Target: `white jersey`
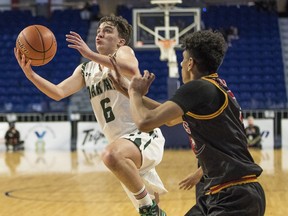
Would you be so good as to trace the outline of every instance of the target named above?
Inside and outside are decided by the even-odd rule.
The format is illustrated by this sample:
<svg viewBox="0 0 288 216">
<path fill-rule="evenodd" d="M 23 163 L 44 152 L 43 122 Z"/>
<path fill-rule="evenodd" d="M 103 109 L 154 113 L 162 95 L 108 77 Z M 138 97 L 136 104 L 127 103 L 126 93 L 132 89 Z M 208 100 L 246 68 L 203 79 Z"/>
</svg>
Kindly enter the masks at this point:
<svg viewBox="0 0 288 216">
<path fill-rule="evenodd" d="M 157 173 L 155 169 L 162 159 L 163 155 L 165 139 L 158 127 L 149 133 L 142 132 L 137 129 L 136 125 L 133 121 L 130 109 L 130 103 L 128 98 L 117 91 L 114 87 L 112 82 L 107 75 L 111 72 L 116 73 L 107 68 L 103 68 L 101 71 L 98 63 L 91 61 L 82 65 L 82 72 L 89 94 L 91 103 L 97 120 L 102 129 L 104 134 L 108 141 L 110 143 L 119 138 L 130 140 L 133 143 L 139 148 L 142 156 L 142 164 L 139 170 L 139 173 L 152 199 L 154 199 L 154 193 L 163 194 L 167 192 L 167 191 Z M 122 184 L 122 185 L 137 210 L 139 207 L 138 202 L 133 194 Z"/>
<path fill-rule="evenodd" d="M 124 135 L 131 133 L 137 129 L 136 125 L 133 121 L 130 109 L 129 99 L 125 96 L 120 93 L 115 89 L 111 80 L 109 79 L 108 74 L 111 70 L 109 68 L 103 67 L 101 71 L 99 64 L 95 62 L 91 61 L 87 63 L 83 63 L 82 68 L 82 74 L 84 78 L 89 94 L 92 107 L 98 123 L 102 129 L 105 136 L 110 143 Z"/>
</svg>

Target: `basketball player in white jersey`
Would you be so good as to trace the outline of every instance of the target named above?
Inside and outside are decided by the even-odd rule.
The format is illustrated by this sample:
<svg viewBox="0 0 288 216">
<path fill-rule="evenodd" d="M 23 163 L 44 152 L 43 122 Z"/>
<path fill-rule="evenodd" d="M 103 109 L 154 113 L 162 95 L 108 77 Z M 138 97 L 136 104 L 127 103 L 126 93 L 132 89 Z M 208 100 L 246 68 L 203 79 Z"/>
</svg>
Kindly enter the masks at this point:
<svg viewBox="0 0 288 216">
<path fill-rule="evenodd" d="M 26 76 L 38 89 L 51 98 L 58 101 L 75 93 L 84 87 L 88 89 L 90 99 L 97 121 L 100 125 L 109 143 L 102 155 L 102 159 L 105 164 L 120 181 L 123 187 L 136 208 L 139 209 L 139 214 L 143 216 L 164 216 L 167 214 L 158 207 L 158 195 L 163 194 L 167 192 L 155 169 L 162 159 L 165 140 L 159 128 L 147 133 L 139 131 L 134 123 L 130 112 L 129 99 L 117 91 L 109 78 L 108 73 L 113 74 L 113 65 L 111 64 L 109 56 L 115 56 L 117 63 L 121 69 L 122 75 L 128 80 L 136 74 L 140 74 L 138 67 L 138 62 L 132 49 L 128 46 L 132 32 L 132 27 L 126 20 L 121 17 L 113 16 L 102 17 L 99 23 L 95 40 L 98 53 L 93 52 L 76 32 L 71 32 L 66 35 L 66 39 L 69 43 L 68 47 L 78 50 L 83 57 L 92 60 L 89 62 L 81 64 L 75 69 L 72 75 L 57 85 L 54 84 L 43 78 L 31 69 L 31 61 L 26 61 L 25 56 L 20 54 L 20 51 L 14 48 L 15 55 L 19 64 Z"/>
</svg>

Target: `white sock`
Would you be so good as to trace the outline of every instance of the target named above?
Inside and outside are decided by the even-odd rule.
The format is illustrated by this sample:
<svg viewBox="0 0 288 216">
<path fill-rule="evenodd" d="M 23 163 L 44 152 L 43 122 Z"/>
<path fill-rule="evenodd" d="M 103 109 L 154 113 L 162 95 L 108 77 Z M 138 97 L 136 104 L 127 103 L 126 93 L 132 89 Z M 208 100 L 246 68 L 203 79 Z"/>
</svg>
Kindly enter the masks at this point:
<svg viewBox="0 0 288 216">
<path fill-rule="evenodd" d="M 144 185 L 143 188 L 139 191 L 135 193 L 133 193 L 133 194 L 137 200 L 139 204 L 139 207 L 146 206 L 148 206 L 152 205 L 152 200 L 145 187 Z"/>
</svg>

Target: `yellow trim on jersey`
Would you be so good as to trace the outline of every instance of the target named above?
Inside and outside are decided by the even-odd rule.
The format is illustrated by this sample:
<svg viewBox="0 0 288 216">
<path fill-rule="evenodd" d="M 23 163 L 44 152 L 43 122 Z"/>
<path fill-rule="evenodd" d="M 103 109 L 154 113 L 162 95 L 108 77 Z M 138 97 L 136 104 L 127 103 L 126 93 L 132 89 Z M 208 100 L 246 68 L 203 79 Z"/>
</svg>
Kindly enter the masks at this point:
<svg viewBox="0 0 288 216">
<path fill-rule="evenodd" d="M 222 106 L 215 112 L 211 114 L 207 115 L 198 115 L 191 112 L 187 112 L 186 114 L 196 119 L 205 120 L 211 119 L 216 117 L 222 113 L 224 109 L 228 106 L 228 96 L 226 92 L 222 89 L 219 86 L 216 81 L 209 79 L 205 78 L 207 77 L 202 77 L 202 79 L 206 80 L 212 83 L 213 84 L 224 93 L 225 97 L 225 100 Z M 212 74 L 208 76 L 211 77 L 218 77 L 218 75 L 216 74 Z"/>
<path fill-rule="evenodd" d="M 209 189 L 209 191 L 204 194 L 207 195 L 215 194 L 226 188 L 237 185 L 245 184 L 249 183 L 258 182 L 256 175 L 247 175 L 238 180 L 232 181 L 225 183 L 214 186 Z"/>
</svg>

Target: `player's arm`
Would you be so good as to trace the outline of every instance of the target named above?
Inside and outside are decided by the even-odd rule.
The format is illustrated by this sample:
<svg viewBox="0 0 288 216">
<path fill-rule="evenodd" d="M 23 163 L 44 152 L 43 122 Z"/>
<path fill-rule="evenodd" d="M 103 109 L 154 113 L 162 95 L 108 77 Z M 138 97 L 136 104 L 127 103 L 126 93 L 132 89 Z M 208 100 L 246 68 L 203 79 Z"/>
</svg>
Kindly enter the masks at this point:
<svg viewBox="0 0 288 216">
<path fill-rule="evenodd" d="M 111 57 L 110 60 L 113 66 L 113 70 L 116 72 L 115 75 L 109 74 L 111 75 L 109 75 L 116 89 L 124 95 L 129 98 L 128 90 L 129 84 L 130 83 L 127 84 L 123 78 L 123 77 L 120 72 L 121 69 L 120 68 L 117 61 L 114 57 Z M 143 96 L 142 99 L 143 104 L 147 109 L 151 110 L 156 108 L 160 106 L 162 104 L 152 99 L 145 96 Z M 170 120 L 165 122 L 165 125 L 169 126 L 173 126 L 177 124 L 182 123 L 182 116 L 180 116 L 172 120 Z"/>
<path fill-rule="evenodd" d="M 147 92 L 151 84 L 155 78 L 155 75 L 152 73 L 151 75 L 148 71 L 144 71 L 144 76 L 134 76 L 131 81 L 128 91 L 130 99 L 130 107 L 133 119 L 137 126 L 141 131 L 148 132 L 158 127 L 176 119 L 182 116 L 184 112 L 180 106 L 174 102 L 168 101 L 160 105 L 153 109 L 148 109 L 145 105 L 143 101 L 143 97 Z"/>
<path fill-rule="evenodd" d="M 255 131 L 255 135 L 256 135 L 253 139 L 249 139 L 249 135 L 247 138 L 248 146 L 252 146 L 258 143 L 259 142 L 261 142 L 262 138 L 260 131 L 260 128 L 258 126 L 254 126 Z"/>
<path fill-rule="evenodd" d="M 130 106 L 134 122 L 135 122 L 140 131 L 148 132 L 152 130 L 157 127 L 159 127 L 165 124 L 166 125 L 171 126 L 176 124 L 174 123 L 180 123 L 179 121 L 181 117 L 184 113 L 182 109 L 175 103 L 171 101 L 169 101 L 165 102 L 154 109 L 149 109 L 144 105 L 142 95 L 141 95 L 136 92 L 129 92 L 130 100 Z"/>
<path fill-rule="evenodd" d="M 258 135 L 258 136 L 251 140 L 248 140 L 248 146 L 252 146 L 259 142 L 260 140 L 261 142 L 261 135 Z"/>
<path fill-rule="evenodd" d="M 70 43 L 68 47 L 78 50 L 81 54 L 84 57 L 92 61 L 94 61 L 112 70 L 114 69 L 109 56 L 103 55 L 92 51 L 84 41 L 78 33 L 71 31 L 69 32 L 71 33 L 66 35 L 66 40 Z M 121 46 L 117 51 L 116 56 L 116 60 L 121 72 L 121 74 L 130 79 L 132 76 L 138 73 L 140 74 L 138 67 L 138 61 L 135 56 L 134 51 L 128 46 Z"/>
<path fill-rule="evenodd" d="M 147 109 L 152 110 L 160 106 L 163 103 L 160 103 L 152 99 L 145 96 L 143 96 L 143 104 Z M 182 115 L 176 118 L 165 122 L 165 125 L 168 126 L 173 126 L 179 124 L 183 122 Z"/>
<path fill-rule="evenodd" d="M 38 89 L 49 97 L 57 101 L 58 101 L 68 96 L 69 96 L 78 91 L 84 86 L 84 81 L 81 72 L 81 66 L 79 65 L 71 76 L 57 85 L 54 84 L 45 79 L 40 76 L 34 71 L 32 70 L 31 66 L 31 62 L 30 60 L 26 61 L 25 56 L 20 54 L 20 51 L 15 48 L 14 49 L 14 53 L 18 63 L 28 79 L 35 85 Z"/>
</svg>

